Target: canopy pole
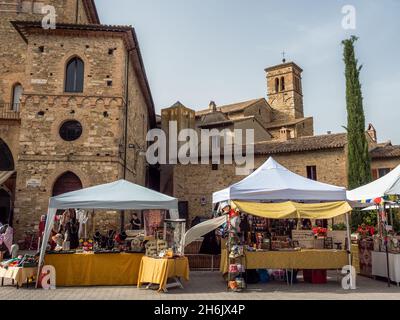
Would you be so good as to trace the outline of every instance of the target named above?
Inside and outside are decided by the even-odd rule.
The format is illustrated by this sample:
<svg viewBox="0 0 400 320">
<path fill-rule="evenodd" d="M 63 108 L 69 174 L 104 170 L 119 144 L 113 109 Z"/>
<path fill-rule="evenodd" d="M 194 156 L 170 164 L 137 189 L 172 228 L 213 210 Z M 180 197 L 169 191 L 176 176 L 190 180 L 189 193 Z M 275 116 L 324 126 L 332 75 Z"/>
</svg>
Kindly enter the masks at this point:
<svg viewBox="0 0 400 320">
<path fill-rule="evenodd" d="M 389 244 L 389 238 L 386 229 L 386 233 L 384 241 L 385 245 L 386 256 L 387 270 L 387 275 L 388 287 L 391 287 L 390 271 L 390 267 L 389 262 L 390 262 L 389 255 L 389 248 L 388 250 Z M 382 206 L 381 204 L 381 208 L 383 209 L 382 214 L 385 214 L 386 223 L 385 226 L 385 228 L 388 223 L 388 218 L 386 210 L 386 205 L 384 202 Z M 384 225 L 383 218 L 382 220 L 382 232 L 384 231 L 383 229 Z"/>
<path fill-rule="evenodd" d="M 351 245 L 350 222 L 349 224 L 349 215 L 348 211 L 345 215 L 346 219 L 347 237 L 347 245 L 348 247 L 346 248 L 348 256 L 348 260 L 350 268 L 349 270 L 350 274 L 350 288 L 353 288 L 353 280 L 352 269 L 353 271 L 352 264 Z"/>
<path fill-rule="evenodd" d="M 120 232 L 122 233 L 124 231 L 125 227 L 125 210 L 122 210 L 120 213 Z"/>
</svg>

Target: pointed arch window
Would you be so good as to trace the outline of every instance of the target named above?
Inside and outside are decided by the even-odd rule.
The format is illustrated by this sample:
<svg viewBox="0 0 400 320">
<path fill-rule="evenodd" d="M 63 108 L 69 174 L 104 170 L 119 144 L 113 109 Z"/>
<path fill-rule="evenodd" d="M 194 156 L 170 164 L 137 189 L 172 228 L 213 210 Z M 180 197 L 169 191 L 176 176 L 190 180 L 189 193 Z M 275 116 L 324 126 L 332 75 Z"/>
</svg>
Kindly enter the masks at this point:
<svg viewBox="0 0 400 320">
<path fill-rule="evenodd" d="M 281 87 L 281 91 L 285 91 L 285 78 L 283 77 L 281 77 L 280 83 Z"/>
<path fill-rule="evenodd" d="M 13 89 L 13 93 L 11 109 L 12 111 L 19 112 L 20 106 L 20 100 L 23 94 L 23 88 L 21 84 L 19 83 L 18 83 L 14 85 Z"/>
<path fill-rule="evenodd" d="M 79 93 L 83 92 L 84 80 L 84 63 L 80 58 L 76 57 L 75 57 L 68 61 L 66 68 L 65 93 L 66 92 Z"/>
</svg>

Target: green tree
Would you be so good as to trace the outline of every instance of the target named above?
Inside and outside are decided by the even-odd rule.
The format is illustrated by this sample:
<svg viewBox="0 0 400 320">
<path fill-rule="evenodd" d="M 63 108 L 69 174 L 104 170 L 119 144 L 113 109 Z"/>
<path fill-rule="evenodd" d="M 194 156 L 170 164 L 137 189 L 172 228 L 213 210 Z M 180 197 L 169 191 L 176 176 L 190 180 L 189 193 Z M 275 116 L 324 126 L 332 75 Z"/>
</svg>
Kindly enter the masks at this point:
<svg viewBox="0 0 400 320">
<path fill-rule="evenodd" d="M 371 168 L 371 161 L 368 148 L 368 144 L 365 133 L 365 118 L 363 106 L 363 100 L 361 88 L 361 84 L 359 78 L 362 66 L 358 66 L 358 61 L 355 56 L 354 43 L 359 39 L 353 35 L 351 38 L 343 41 L 344 49 L 345 74 L 346 80 L 346 95 L 347 117 L 347 127 L 346 127 L 348 139 L 348 186 L 350 190 L 359 187 L 372 181 Z"/>
<path fill-rule="evenodd" d="M 347 147 L 348 184 L 349 190 L 362 186 L 372 181 L 371 166 L 371 161 L 369 153 L 368 144 L 365 133 L 366 128 L 361 85 L 359 77 L 362 66 L 358 66 L 358 61 L 355 56 L 354 44 L 359 38 L 352 36 L 344 41 L 343 40 L 346 84 L 347 129 L 347 139 L 348 143 Z M 358 226 L 363 223 L 370 224 L 374 221 L 370 216 L 358 210 L 354 210 L 352 216 L 352 229 L 356 230 Z"/>
</svg>

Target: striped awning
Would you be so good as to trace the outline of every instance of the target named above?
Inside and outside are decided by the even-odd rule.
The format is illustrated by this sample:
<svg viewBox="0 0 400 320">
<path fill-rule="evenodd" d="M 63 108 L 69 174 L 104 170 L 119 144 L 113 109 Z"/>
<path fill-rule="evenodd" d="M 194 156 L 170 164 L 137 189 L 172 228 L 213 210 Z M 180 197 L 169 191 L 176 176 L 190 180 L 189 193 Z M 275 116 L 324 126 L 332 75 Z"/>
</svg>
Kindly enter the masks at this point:
<svg viewBox="0 0 400 320">
<path fill-rule="evenodd" d="M 16 171 L 0 171 L 0 185 L 7 181 L 15 172 Z"/>
</svg>

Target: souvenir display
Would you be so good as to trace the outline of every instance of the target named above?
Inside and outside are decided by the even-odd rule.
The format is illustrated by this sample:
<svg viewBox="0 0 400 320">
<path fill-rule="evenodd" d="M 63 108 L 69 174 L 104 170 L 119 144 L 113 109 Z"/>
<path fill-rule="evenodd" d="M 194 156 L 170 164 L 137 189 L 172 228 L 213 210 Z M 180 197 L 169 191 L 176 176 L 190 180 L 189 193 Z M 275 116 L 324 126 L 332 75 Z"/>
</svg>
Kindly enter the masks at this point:
<svg viewBox="0 0 400 320">
<path fill-rule="evenodd" d="M 151 240 L 146 243 L 145 248 L 146 250 L 145 255 L 149 257 L 156 257 L 158 253 L 157 250 L 157 240 Z"/>
<path fill-rule="evenodd" d="M 228 289 L 235 292 L 239 292 L 243 290 L 246 286 L 245 281 L 243 275 L 245 272 L 245 262 L 244 247 L 241 243 L 242 235 L 240 227 L 241 222 L 240 211 L 231 209 L 229 212 L 228 225 L 228 235 L 227 248 L 229 265 L 228 276 Z"/>
<path fill-rule="evenodd" d="M 158 231 L 162 230 L 162 228 L 164 221 L 166 213 L 164 210 L 145 210 L 143 213 L 144 219 L 144 223 L 145 235 L 148 236 L 155 236 Z"/>
<path fill-rule="evenodd" d="M 163 236 L 166 242 L 168 249 L 171 249 L 175 255 L 180 256 L 184 255 L 184 238 L 185 234 L 186 220 L 182 219 L 177 220 L 166 219 L 164 222 L 164 231 Z"/>
<path fill-rule="evenodd" d="M 103 235 L 98 231 L 97 230 L 93 238 L 94 242 L 94 246 L 93 247 L 95 252 L 100 251 L 104 252 L 104 251 L 108 250 L 109 251 L 113 251 L 115 244 L 115 240 L 116 232 L 113 230 L 109 230 L 107 234 L 108 235 Z"/>
</svg>

